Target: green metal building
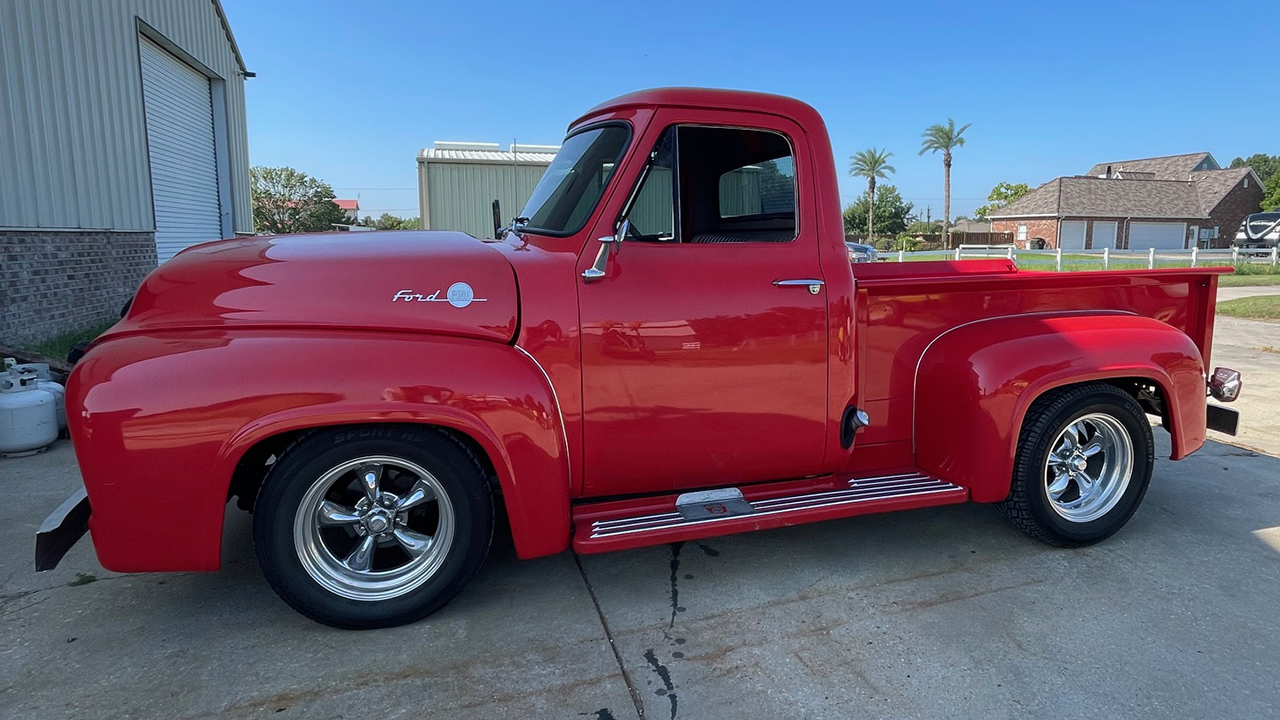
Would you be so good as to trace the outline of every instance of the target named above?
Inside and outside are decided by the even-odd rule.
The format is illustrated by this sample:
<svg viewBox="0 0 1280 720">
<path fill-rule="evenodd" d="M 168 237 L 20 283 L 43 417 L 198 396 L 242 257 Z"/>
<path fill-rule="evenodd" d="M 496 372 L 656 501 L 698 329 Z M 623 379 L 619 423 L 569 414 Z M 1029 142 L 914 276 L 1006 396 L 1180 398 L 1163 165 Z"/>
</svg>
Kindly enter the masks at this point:
<svg viewBox="0 0 1280 720">
<path fill-rule="evenodd" d="M 430 148 L 423 149 L 418 156 L 419 216 L 423 229 L 459 230 L 481 238 L 493 236 L 492 204 L 495 199 L 500 202 L 501 219 L 504 224 L 522 210 L 559 146 L 513 144 L 505 151 L 496 143 L 437 142 Z"/>
</svg>

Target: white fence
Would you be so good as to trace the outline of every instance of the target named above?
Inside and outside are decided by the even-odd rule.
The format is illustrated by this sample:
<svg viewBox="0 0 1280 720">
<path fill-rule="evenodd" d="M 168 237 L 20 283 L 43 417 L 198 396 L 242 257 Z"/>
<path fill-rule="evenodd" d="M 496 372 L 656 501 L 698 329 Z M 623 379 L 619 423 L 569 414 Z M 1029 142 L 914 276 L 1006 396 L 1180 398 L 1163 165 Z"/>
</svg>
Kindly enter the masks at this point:
<svg viewBox="0 0 1280 720">
<path fill-rule="evenodd" d="M 1274 246 L 1269 249 L 1247 249 L 1235 248 L 1209 249 L 1128 251 L 1107 249 L 1097 250 L 1072 250 L 1065 253 L 1068 263 L 1077 264 L 1096 261 L 1102 269 L 1110 269 L 1113 262 L 1129 267 L 1145 263 L 1147 268 L 1154 269 L 1158 264 L 1171 264 L 1191 267 L 1237 265 L 1245 263 L 1268 264 L 1274 267 L 1280 266 L 1280 248 Z M 1018 249 L 1011 245 L 962 245 L 953 250 L 911 251 L 899 250 L 896 254 L 896 261 L 903 262 L 909 257 L 916 259 L 956 260 L 982 258 L 1005 258 L 1015 261 L 1023 257 L 1031 264 L 1048 263 L 1051 259 L 1057 271 L 1062 271 L 1064 256 L 1062 249 L 1044 250 Z"/>
</svg>

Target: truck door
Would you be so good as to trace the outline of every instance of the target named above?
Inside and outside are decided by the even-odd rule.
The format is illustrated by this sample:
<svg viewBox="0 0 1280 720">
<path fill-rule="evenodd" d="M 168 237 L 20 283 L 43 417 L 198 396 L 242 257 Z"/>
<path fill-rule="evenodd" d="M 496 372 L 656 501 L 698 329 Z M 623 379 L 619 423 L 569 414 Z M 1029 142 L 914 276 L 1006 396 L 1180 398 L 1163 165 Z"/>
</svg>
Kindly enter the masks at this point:
<svg viewBox="0 0 1280 720">
<path fill-rule="evenodd" d="M 585 490 L 589 496 L 633 494 L 806 476 L 820 472 L 827 429 L 827 305 L 814 222 L 804 222 L 812 207 L 807 149 L 798 128 L 781 118 L 720 112 L 714 123 L 692 111 L 659 110 L 643 141 L 651 144 L 647 165 L 628 197 L 619 217 L 604 216 L 603 235 L 627 221 L 628 231 L 620 243 L 587 242 L 578 270 L 605 270 L 578 284 L 582 336 Z"/>
</svg>

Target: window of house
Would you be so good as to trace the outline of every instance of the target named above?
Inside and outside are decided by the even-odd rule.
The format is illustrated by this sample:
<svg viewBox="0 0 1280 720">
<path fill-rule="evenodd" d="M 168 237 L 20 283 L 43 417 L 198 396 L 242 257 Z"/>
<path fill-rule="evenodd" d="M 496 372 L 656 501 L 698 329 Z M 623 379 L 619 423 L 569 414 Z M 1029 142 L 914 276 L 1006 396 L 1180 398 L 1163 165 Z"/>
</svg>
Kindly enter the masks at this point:
<svg viewBox="0 0 1280 720">
<path fill-rule="evenodd" d="M 626 214 L 631 226 L 627 239 L 683 243 L 709 243 L 788 242 L 796 238 L 796 194 L 795 161 L 789 141 L 778 133 L 760 130 L 695 126 L 672 126 L 665 131 L 650 154 L 649 162 Z"/>
<path fill-rule="evenodd" d="M 1016 239 L 1019 241 L 1024 241 L 1027 239 L 1028 229 L 1027 225 L 1024 223 L 1017 225 L 1017 234 Z"/>
</svg>

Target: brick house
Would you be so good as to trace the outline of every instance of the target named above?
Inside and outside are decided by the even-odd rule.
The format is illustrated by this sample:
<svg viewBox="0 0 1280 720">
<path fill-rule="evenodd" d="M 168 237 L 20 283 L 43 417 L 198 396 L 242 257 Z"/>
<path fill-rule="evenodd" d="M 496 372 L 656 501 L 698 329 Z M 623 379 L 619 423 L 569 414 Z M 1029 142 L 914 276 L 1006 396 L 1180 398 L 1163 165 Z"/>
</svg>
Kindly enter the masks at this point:
<svg viewBox="0 0 1280 720">
<path fill-rule="evenodd" d="M 1046 247 L 1068 250 L 1112 248 L 1125 250 L 1182 249 L 1193 247 L 1228 247 L 1245 215 L 1258 211 L 1263 195 L 1262 183 L 1252 168 L 1221 169 L 1211 154 L 1204 152 L 1181 155 L 1095 164 L 1088 174 L 1055 178 L 989 216 L 995 232 L 1013 232 L 1017 246 L 1025 247 L 1035 239 L 1044 239 Z"/>
</svg>

